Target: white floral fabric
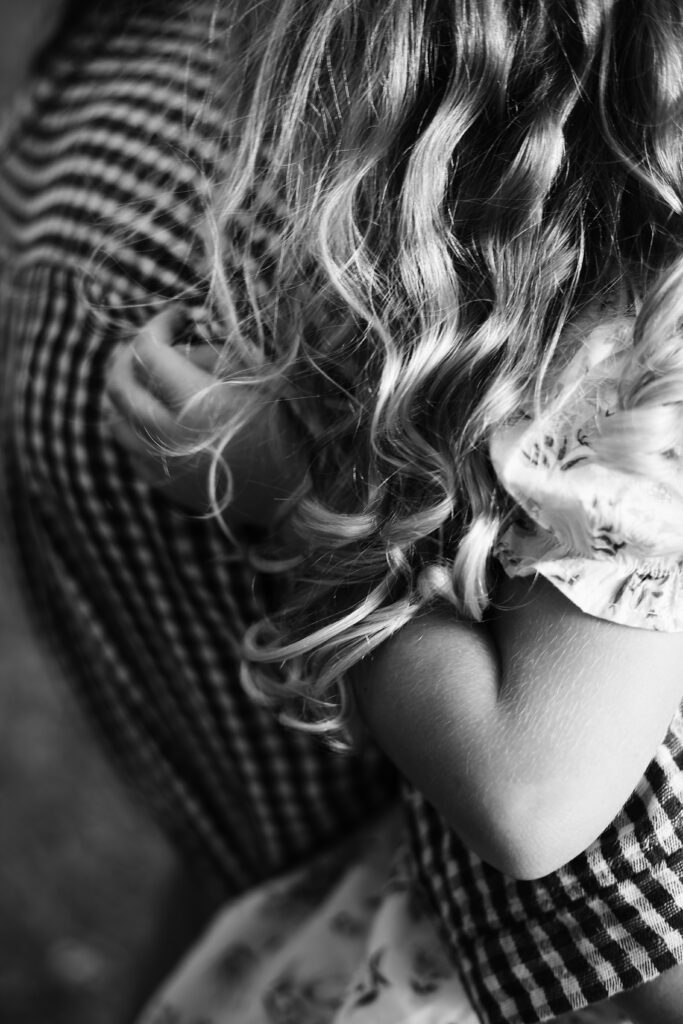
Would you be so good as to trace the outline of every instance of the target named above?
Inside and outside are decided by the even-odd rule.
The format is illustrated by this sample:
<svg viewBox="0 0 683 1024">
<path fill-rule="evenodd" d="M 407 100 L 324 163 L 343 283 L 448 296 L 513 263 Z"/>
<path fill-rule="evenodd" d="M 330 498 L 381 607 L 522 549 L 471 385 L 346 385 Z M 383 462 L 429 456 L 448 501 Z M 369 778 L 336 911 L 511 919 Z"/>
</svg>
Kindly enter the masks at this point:
<svg viewBox="0 0 683 1024">
<path fill-rule="evenodd" d="M 449 958 L 421 898 L 401 864 L 401 824 L 395 816 L 295 872 L 261 886 L 225 907 L 203 937 L 152 1001 L 136 1024 L 480 1024 L 460 980 L 456 964 Z M 558 1019 L 557 1024 L 629 1024 L 613 1007 L 603 1004 Z"/>
<path fill-rule="evenodd" d="M 657 479 L 612 467 L 599 448 L 602 427 L 618 408 L 617 381 L 626 365 L 633 323 L 630 317 L 612 317 L 599 327 L 588 330 L 579 351 L 558 376 L 541 415 L 535 415 L 530 402 L 516 420 L 494 434 L 489 445 L 492 462 L 500 481 L 520 510 L 500 539 L 495 553 L 509 576 L 543 575 L 586 613 L 626 625 L 665 631 L 683 631 L 683 462 L 676 454 L 662 463 Z"/>
</svg>

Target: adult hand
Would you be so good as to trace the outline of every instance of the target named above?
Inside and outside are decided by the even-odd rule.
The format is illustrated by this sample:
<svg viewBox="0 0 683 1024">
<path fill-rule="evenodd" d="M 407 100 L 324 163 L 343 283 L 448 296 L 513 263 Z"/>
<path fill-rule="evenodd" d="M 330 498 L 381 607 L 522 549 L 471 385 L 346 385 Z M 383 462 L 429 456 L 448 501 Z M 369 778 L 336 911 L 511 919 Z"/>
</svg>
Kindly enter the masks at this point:
<svg viewBox="0 0 683 1024">
<path fill-rule="evenodd" d="M 306 477 L 307 455 L 300 435 L 283 412 L 280 402 L 269 393 L 259 391 L 257 408 L 242 426 L 233 426 L 254 396 L 251 386 L 222 381 L 213 374 L 217 353 L 209 344 L 199 344 L 185 350 L 173 345 L 183 313 L 173 306 L 152 319 L 130 344 L 120 346 L 110 364 L 104 405 L 109 428 L 117 443 L 127 452 L 141 477 L 168 497 L 196 513 L 208 513 L 212 507 L 211 496 L 227 502 L 222 514 L 226 522 L 270 525 Z M 206 439 L 222 435 L 221 456 L 217 461 Z"/>
</svg>

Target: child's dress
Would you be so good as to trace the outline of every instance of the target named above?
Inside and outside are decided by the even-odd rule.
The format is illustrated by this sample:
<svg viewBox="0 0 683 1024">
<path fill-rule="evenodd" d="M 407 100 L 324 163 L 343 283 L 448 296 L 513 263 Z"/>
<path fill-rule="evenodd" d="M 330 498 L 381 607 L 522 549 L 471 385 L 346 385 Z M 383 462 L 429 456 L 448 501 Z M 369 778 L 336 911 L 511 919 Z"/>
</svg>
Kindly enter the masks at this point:
<svg viewBox="0 0 683 1024">
<path fill-rule="evenodd" d="M 595 844 L 563 869 L 538 882 L 513 882 L 480 861 L 447 832 L 419 794 L 405 793 L 409 844 L 396 816 L 357 837 L 351 846 L 304 870 L 261 887 L 220 914 L 206 936 L 154 1000 L 140 1024 L 242 1021 L 246 1024 L 474 1024 L 478 1021 L 531 1022 L 574 1009 L 563 1021 L 623 1021 L 617 1010 L 601 1000 L 623 988 L 626 977 L 641 980 L 680 960 L 683 950 L 679 839 L 680 781 L 672 758 L 680 758 L 681 721 L 677 715 L 671 733 L 626 808 Z M 510 576 L 540 573 L 589 614 L 635 627 L 679 631 L 683 628 L 678 551 L 683 548 L 683 481 L 677 461 L 666 462 L 658 481 L 604 467 L 593 449 L 602 422 L 618 406 L 614 381 L 630 342 L 632 321 L 603 309 L 585 318 L 579 352 L 556 380 L 547 413 L 538 420 L 529 409 L 491 440 L 493 466 L 520 509 L 498 545 L 497 556 Z M 439 935 L 423 898 L 427 891 L 444 931 Z M 241 970 L 224 972 L 226 958 Z M 588 999 L 596 1005 L 578 1012 Z"/>
<path fill-rule="evenodd" d="M 678 717 L 627 807 L 591 848 L 560 871 L 538 882 L 515 882 L 484 864 L 464 847 L 420 794 L 406 787 L 398 804 L 396 772 L 371 745 L 352 757 L 337 757 L 308 736 L 285 729 L 247 699 L 237 680 L 238 640 L 268 599 L 264 583 L 243 564 L 216 524 L 182 514 L 141 482 L 102 424 L 102 401 L 107 359 L 165 300 L 183 297 L 189 310 L 201 314 L 205 293 L 199 265 L 202 181 L 217 174 L 224 125 L 221 108 L 211 102 L 211 85 L 225 55 L 217 42 L 214 0 L 148 0 L 129 4 L 84 4 L 3 127 L 0 161 L 0 318 L 4 362 L 3 469 L 8 510 L 31 598 L 106 746 L 172 835 L 218 877 L 234 902 L 149 1014 L 165 1024 L 292 1022 L 466 1024 L 473 1019 L 462 985 L 484 1024 L 534 1024 L 637 984 L 683 961 L 682 801 L 683 725 Z M 600 597 L 587 611 L 643 625 L 677 626 L 680 546 L 660 560 L 657 545 L 679 496 L 636 486 L 633 513 L 615 534 L 614 523 L 586 518 L 595 496 L 589 487 L 577 504 L 600 550 L 570 550 L 534 483 L 568 477 L 577 470 L 551 471 L 559 448 L 545 450 L 533 483 L 515 468 L 530 438 L 512 433 L 492 448 L 502 479 L 532 518 L 504 538 L 500 553 L 511 571 L 538 568 L 574 596 Z M 277 198 L 255 194 L 246 218 L 258 218 L 263 228 L 258 255 L 234 240 L 234 280 L 239 288 L 241 263 L 277 248 Z"/>
<path fill-rule="evenodd" d="M 227 907 L 151 1002 L 136 1024 L 480 1024 L 481 1019 L 468 996 L 457 967 L 460 958 L 451 958 L 407 866 L 397 862 L 401 822 L 397 817 L 381 820 L 375 830 L 366 830 L 352 843 L 281 879 L 266 883 Z M 553 1019 L 556 1024 L 628 1024 L 616 1008 L 602 1004 Z M 505 1024 L 516 1017 L 498 1016 L 489 1019 Z"/>
</svg>

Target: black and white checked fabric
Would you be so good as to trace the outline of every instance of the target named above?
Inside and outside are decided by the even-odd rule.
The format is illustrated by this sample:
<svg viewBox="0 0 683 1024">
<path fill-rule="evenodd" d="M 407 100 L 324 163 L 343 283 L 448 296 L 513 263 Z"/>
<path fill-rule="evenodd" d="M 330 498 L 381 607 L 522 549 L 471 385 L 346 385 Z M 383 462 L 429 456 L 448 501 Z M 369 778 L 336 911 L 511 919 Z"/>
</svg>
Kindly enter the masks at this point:
<svg viewBox="0 0 683 1024">
<path fill-rule="evenodd" d="M 514 881 L 487 865 L 460 842 L 418 792 L 406 789 L 405 800 L 413 874 L 427 894 L 444 939 L 457 958 L 472 1001 L 485 1024 L 534 1024 L 600 1001 L 652 979 L 683 960 L 683 720 L 679 711 L 639 786 L 615 820 L 589 849 L 558 871 L 538 881 Z"/>
<path fill-rule="evenodd" d="M 148 491 L 102 429 L 101 404 L 105 366 L 114 346 L 129 337 L 163 299 L 183 297 L 189 308 L 202 309 L 203 298 L 196 257 L 202 173 L 210 174 L 223 124 L 206 99 L 212 88 L 212 3 L 159 2 L 134 5 L 126 18 L 111 5 L 93 5 L 48 57 L 32 88 L 6 122 L 0 159 L 1 311 L 3 346 L 12 363 L 5 450 L 10 509 L 26 577 L 67 667 L 104 740 L 163 821 L 187 848 L 211 859 L 229 891 L 239 891 L 330 844 L 386 803 L 395 790 L 394 772 L 373 748 L 356 757 L 337 757 L 312 738 L 283 728 L 246 698 L 237 679 L 237 647 L 246 625 L 259 614 L 265 584 L 245 567 L 216 524 L 191 518 Z"/>
<path fill-rule="evenodd" d="M 239 638 L 268 595 L 215 525 L 183 514 L 144 487 L 102 429 L 101 402 L 105 366 L 112 349 L 148 318 L 155 304 L 182 296 L 190 309 L 204 305 L 197 256 L 203 175 L 211 177 L 223 133 L 221 117 L 210 101 L 214 69 L 213 0 L 148 0 L 123 17 L 117 5 L 84 4 L 85 13 L 53 48 L 33 84 L 4 123 L 0 153 L 0 319 L 6 387 L 3 440 L 7 502 L 28 586 L 83 702 L 118 763 L 183 847 L 212 863 L 228 892 L 238 892 L 332 844 L 392 798 L 395 774 L 372 747 L 353 757 L 335 757 L 305 735 L 285 730 L 247 700 L 236 677 Z M 679 717 L 632 800 L 595 845 L 561 871 L 539 882 L 514 882 L 485 865 L 461 845 L 420 795 L 408 789 L 404 796 L 412 864 L 485 1024 L 533 1024 L 636 984 L 683 960 L 682 802 L 683 728 Z"/>
</svg>

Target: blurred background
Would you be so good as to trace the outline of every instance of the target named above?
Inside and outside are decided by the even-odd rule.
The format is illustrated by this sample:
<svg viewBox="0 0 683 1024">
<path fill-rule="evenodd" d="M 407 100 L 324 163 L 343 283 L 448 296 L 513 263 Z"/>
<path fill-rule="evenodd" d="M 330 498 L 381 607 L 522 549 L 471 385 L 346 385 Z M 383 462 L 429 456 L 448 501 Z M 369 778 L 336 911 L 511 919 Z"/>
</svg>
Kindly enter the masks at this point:
<svg viewBox="0 0 683 1024">
<path fill-rule="evenodd" d="M 175 867 L 167 846 L 116 780 L 93 743 L 73 699 L 49 658 L 40 652 L 19 601 L 7 551 L 0 536 L 0 1023 L 5 1024 L 121 1024 L 125 1022 L 146 961 Z M 26 75 L 32 55 L 49 36 L 65 0 L 0 0 L 0 115 Z"/>
<path fill-rule="evenodd" d="M 0 903 L 0 1020 L 5 1024 L 122 1024 L 175 867 L 168 847 L 125 790 L 119 784 L 92 741 L 73 698 L 48 658 L 40 651 L 21 608 L 6 549 L 0 540 Z"/>
<path fill-rule="evenodd" d="M 67 686 L 31 631 L 21 603 L 0 528 L 0 1024 L 130 1024 L 132 1007 L 176 957 L 205 915 L 194 879 L 184 884 L 168 846 L 117 780 L 94 743 Z M 27 76 L 34 56 L 49 38 L 70 0 L 0 0 L 0 125 Z"/>
</svg>

